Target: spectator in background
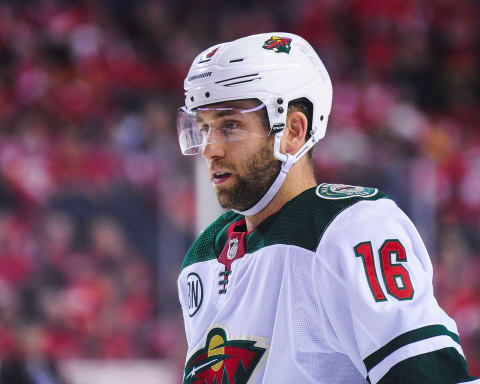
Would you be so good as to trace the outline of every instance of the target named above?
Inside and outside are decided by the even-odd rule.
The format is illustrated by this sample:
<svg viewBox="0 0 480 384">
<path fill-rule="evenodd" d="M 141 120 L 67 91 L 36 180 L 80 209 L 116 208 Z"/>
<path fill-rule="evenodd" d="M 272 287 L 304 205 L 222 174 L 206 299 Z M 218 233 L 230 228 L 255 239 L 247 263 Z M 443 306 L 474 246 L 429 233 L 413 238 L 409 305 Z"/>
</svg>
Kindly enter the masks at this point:
<svg viewBox="0 0 480 384">
<path fill-rule="evenodd" d="M 31 325 L 22 329 L 22 333 L 18 335 L 20 342 L 19 350 L 11 354 L 11 356 L 2 360 L 0 367 L 0 382 L 3 384 L 67 384 L 67 382 L 62 376 L 58 369 L 56 362 L 46 354 L 46 338 L 44 332 L 43 327 L 36 325 Z"/>
<path fill-rule="evenodd" d="M 162 298 L 160 305 L 134 304 L 142 307 L 141 336 L 117 337 L 136 346 L 121 348 L 132 356 L 165 356 L 173 343 L 168 331 L 175 328 L 177 305 L 169 300 L 175 290 L 173 278 L 193 234 L 194 196 L 191 165 L 177 154 L 174 132 L 174 106 L 182 103 L 183 74 L 200 48 L 266 30 L 289 30 L 311 41 L 321 56 L 327 57 L 336 89 L 328 136 L 314 160 L 317 174 L 327 182 L 340 179 L 353 184 L 360 179 L 387 192 L 415 220 L 441 275 L 434 285 L 440 302 L 465 330 L 460 333 L 473 374 L 480 374 L 474 363 L 480 361 L 478 320 L 480 313 L 478 278 L 458 279 L 464 270 L 477 277 L 480 273 L 480 203 L 478 198 L 480 138 L 479 3 L 475 1 L 354 0 L 350 2 L 295 0 L 253 2 L 236 0 L 220 6 L 217 0 L 205 0 L 200 7 L 191 1 L 161 2 L 154 0 L 93 2 L 89 0 L 0 2 L 0 358 L 15 348 L 14 325 L 33 319 L 46 330 L 48 353 L 54 357 L 98 356 L 106 339 L 70 320 L 76 284 L 85 275 L 111 289 L 127 290 L 121 299 L 150 303 Z M 131 252 L 127 264 L 134 263 L 121 281 L 106 277 L 87 245 L 90 231 L 98 212 L 111 218 Z M 132 322 L 130 314 L 121 326 L 121 333 L 128 334 Z M 146 284 L 136 292 L 132 276 L 142 277 Z M 461 294 L 451 294 L 461 280 Z M 457 238 L 449 247 L 442 238 Z M 152 272 L 158 266 L 161 279 Z"/>
</svg>

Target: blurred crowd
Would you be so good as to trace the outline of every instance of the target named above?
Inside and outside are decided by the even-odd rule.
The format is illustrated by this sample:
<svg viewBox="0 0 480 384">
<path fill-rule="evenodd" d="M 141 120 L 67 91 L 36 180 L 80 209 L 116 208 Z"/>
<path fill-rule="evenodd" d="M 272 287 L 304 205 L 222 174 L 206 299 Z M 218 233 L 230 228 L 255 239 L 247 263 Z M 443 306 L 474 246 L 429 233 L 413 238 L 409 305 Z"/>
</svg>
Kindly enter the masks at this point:
<svg viewBox="0 0 480 384">
<path fill-rule="evenodd" d="M 39 352 L 51 359 L 74 357 L 99 358 L 169 357 L 181 365 L 184 341 L 175 284 L 179 266 L 194 237 L 195 197 L 192 160 L 181 156 L 176 139 L 175 109 L 183 104 L 183 79 L 195 54 L 214 44 L 257 32 L 288 31 L 302 35 L 317 49 L 331 75 L 334 87 L 334 103 L 326 138 L 317 146 L 314 158 L 318 180 L 380 187 L 400 205 L 416 224 L 430 251 L 435 270 L 435 291 L 441 305 L 457 322 L 466 355 L 473 373 L 480 375 L 480 154 L 480 4 L 474 0 L 346 0 L 223 1 L 217 0 L 167 2 L 158 0 L 14 0 L 0 2 L 0 358 Z"/>
</svg>

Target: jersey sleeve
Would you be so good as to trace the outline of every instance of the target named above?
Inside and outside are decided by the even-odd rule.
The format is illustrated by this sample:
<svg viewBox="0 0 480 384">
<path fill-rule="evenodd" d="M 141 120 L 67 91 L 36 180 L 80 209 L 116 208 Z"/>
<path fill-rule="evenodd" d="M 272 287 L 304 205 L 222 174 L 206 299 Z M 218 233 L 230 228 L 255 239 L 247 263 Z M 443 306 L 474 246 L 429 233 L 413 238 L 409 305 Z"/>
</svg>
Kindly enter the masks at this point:
<svg viewBox="0 0 480 384">
<path fill-rule="evenodd" d="M 318 246 L 312 269 L 316 293 L 327 314 L 332 332 L 330 343 L 337 351 L 347 354 L 369 383 L 389 384 L 398 383 L 459 383 L 475 380 L 469 376 L 463 352 L 459 343 L 458 331 L 455 323 L 439 306 L 434 296 L 432 282 L 432 266 L 424 244 L 413 224 L 394 202 L 387 198 L 376 201 L 362 201 L 350 207 L 338 215 L 327 228 Z"/>
<path fill-rule="evenodd" d="M 188 346 L 190 346 L 190 323 L 188 313 L 188 291 L 187 289 L 188 285 L 186 281 L 185 274 L 181 273 L 177 280 L 178 296 L 182 311 L 182 314 L 184 322 L 184 327 L 186 339 Z"/>
</svg>

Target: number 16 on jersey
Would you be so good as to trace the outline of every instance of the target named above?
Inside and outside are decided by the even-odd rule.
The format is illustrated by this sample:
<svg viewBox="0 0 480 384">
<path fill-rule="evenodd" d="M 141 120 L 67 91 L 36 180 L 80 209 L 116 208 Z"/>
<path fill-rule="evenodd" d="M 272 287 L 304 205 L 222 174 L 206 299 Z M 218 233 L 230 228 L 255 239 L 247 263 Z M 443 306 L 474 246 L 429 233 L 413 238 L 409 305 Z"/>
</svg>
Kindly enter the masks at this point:
<svg viewBox="0 0 480 384">
<path fill-rule="evenodd" d="M 414 291 L 408 271 L 402 264 L 407 262 L 407 256 L 404 247 L 398 239 L 390 239 L 385 241 L 378 251 L 380 258 L 380 269 L 388 294 L 399 300 L 412 300 Z M 377 272 L 373 255 L 373 250 L 371 241 L 358 243 L 354 248 L 355 253 L 357 257 L 361 257 L 363 264 L 367 280 L 373 296 L 377 302 L 386 301 L 387 298 L 378 281 Z M 395 262 L 392 262 L 392 258 L 395 258 Z"/>
</svg>

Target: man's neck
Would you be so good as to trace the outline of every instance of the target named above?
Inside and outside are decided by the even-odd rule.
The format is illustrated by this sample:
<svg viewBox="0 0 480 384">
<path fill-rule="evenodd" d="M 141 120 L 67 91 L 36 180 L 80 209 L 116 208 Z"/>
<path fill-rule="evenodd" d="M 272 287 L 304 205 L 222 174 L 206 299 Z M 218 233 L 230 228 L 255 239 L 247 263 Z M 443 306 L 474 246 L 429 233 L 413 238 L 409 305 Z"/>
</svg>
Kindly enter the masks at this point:
<svg viewBox="0 0 480 384">
<path fill-rule="evenodd" d="M 285 181 L 279 191 L 269 204 L 261 211 L 254 215 L 246 216 L 246 221 L 247 231 L 250 231 L 256 227 L 267 218 L 282 208 L 286 203 L 306 190 L 315 186 L 316 182 L 314 176 L 313 171 L 302 169 L 293 169 L 299 164 L 295 164 L 287 176 Z"/>
</svg>

